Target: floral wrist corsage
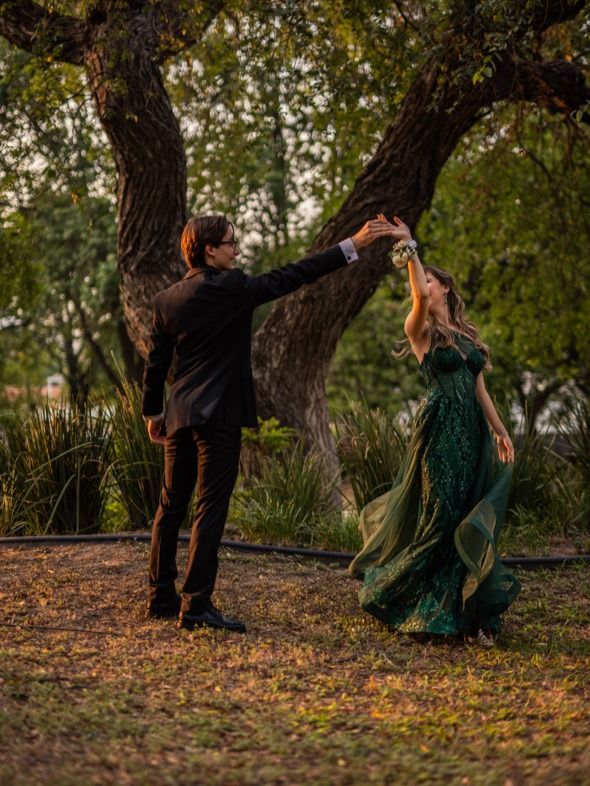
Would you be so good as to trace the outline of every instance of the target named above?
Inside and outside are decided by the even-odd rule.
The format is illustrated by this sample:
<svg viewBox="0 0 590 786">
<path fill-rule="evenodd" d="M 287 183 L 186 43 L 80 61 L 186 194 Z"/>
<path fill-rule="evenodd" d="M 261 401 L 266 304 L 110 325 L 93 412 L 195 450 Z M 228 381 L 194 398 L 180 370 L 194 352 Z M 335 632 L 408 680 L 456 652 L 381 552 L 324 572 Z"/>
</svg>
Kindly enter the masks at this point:
<svg viewBox="0 0 590 786">
<path fill-rule="evenodd" d="M 415 260 L 417 255 L 417 244 L 415 240 L 410 239 L 408 240 L 399 240 L 393 247 L 391 253 L 391 258 L 393 265 L 399 268 L 405 267 L 410 259 Z"/>
</svg>

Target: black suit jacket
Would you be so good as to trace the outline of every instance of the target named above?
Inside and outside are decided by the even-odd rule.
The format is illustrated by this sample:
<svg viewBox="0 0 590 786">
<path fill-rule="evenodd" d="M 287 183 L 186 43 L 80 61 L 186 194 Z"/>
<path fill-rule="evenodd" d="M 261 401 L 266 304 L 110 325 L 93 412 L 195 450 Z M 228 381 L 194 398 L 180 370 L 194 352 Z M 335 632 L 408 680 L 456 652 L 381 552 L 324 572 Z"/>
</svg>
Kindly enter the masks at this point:
<svg viewBox="0 0 590 786">
<path fill-rule="evenodd" d="M 173 383 L 170 388 L 166 416 L 166 431 L 169 436 L 180 428 L 208 423 L 222 400 L 239 410 L 237 424 L 252 427 L 257 425 L 256 404 L 250 357 L 252 316 L 255 307 L 288 294 L 347 264 L 344 253 L 338 245 L 297 262 L 258 276 L 249 276 L 239 269 L 223 272 L 209 266 L 191 269 L 183 279 L 155 295 L 151 338 L 152 348 L 145 365 L 142 412 L 144 416 L 157 415 L 163 411 L 164 386 L 175 348 L 177 355 L 177 364 Z M 228 398 L 228 385 L 232 394 Z"/>
</svg>

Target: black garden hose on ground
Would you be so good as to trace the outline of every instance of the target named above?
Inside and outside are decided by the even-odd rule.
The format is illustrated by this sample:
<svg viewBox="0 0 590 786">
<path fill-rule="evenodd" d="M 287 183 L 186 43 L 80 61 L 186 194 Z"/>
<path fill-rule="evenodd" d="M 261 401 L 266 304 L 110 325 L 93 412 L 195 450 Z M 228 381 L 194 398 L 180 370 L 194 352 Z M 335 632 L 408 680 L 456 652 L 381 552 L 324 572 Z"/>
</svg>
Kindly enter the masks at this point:
<svg viewBox="0 0 590 786">
<path fill-rule="evenodd" d="M 98 533 L 100 534 L 26 536 L 0 537 L 0 546 L 37 545 L 61 545 L 71 543 L 102 543 L 130 541 L 135 542 L 148 542 L 152 539 L 149 533 Z M 341 563 L 349 563 L 355 555 L 351 553 L 299 547 L 252 543 L 230 540 L 221 540 L 221 547 L 252 553 L 261 553 L 303 557 Z M 500 561 L 511 567 L 531 570 L 552 568 L 579 563 L 590 564 L 590 553 L 567 556 L 520 557 L 502 557 Z M 189 542 L 190 535 L 182 532 L 179 536 L 180 542 Z"/>
</svg>

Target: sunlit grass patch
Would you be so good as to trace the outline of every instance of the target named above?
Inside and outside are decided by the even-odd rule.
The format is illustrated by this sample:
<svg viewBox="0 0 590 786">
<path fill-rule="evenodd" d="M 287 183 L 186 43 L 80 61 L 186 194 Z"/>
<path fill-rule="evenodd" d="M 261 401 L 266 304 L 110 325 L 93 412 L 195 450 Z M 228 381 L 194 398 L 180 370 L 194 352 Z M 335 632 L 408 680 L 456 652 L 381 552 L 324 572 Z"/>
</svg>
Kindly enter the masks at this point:
<svg viewBox="0 0 590 786">
<path fill-rule="evenodd" d="M 358 584 L 341 569 L 287 558 L 222 553 L 218 600 L 221 608 L 246 620 L 246 636 L 209 631 L 178 631 L 173 621 L 144 620 L 146 546 L 123 544 L 113 546 L 11 549 L 1 552 L 6 568 L 0 581 L 4 611 L 1 621 L 16 626 L 1 628 L 0 783 L 84 786 L 88 783 L 249 785 L 270 784 L 473 784 L 583 784 L 590 764 L 587 752 L 590 652 L 588 569 L 582 568 L 519 575 L 524 591 L 507 615 L 504 632 L 497 648 L 488 652 L 453 638 L 415 638 L 393 632 L 358 610 L 356 595 Z M 33 625 L 73 630 L 40 630 Z"/>
</svg>

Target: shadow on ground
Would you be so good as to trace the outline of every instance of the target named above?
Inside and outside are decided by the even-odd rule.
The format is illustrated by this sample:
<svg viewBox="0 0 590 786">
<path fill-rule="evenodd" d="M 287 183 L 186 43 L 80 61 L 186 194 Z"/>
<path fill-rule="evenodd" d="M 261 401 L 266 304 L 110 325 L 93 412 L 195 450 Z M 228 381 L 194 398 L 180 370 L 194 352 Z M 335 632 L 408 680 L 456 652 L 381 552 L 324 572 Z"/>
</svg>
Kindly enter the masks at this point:
<svg viewBox="0 0 590 786">
<path fill-rule="evenodd" d="M 504 634 L 496 650 L 486 651 L 453 639 L 418 640 L 389 631 L 357 610 L 356 583 L 342 569 L 290 558 L 223 553 L 216 601 L 224 611 L 247 621 L 247 636 L 208 631 L 178 631 L 174 622 L 144 620 L 146 545 L 124 543 L 0 549 L 0 784 L 10 786 L 108 784 L 241 786 L 267 784 L 442 784 L 518 786 L 522 784 L 590 785 L 589 724 L 590 706 L 590 570 L 586 567 L 520 575 L 524 591 L 506 617 Z"/>
</svg>

